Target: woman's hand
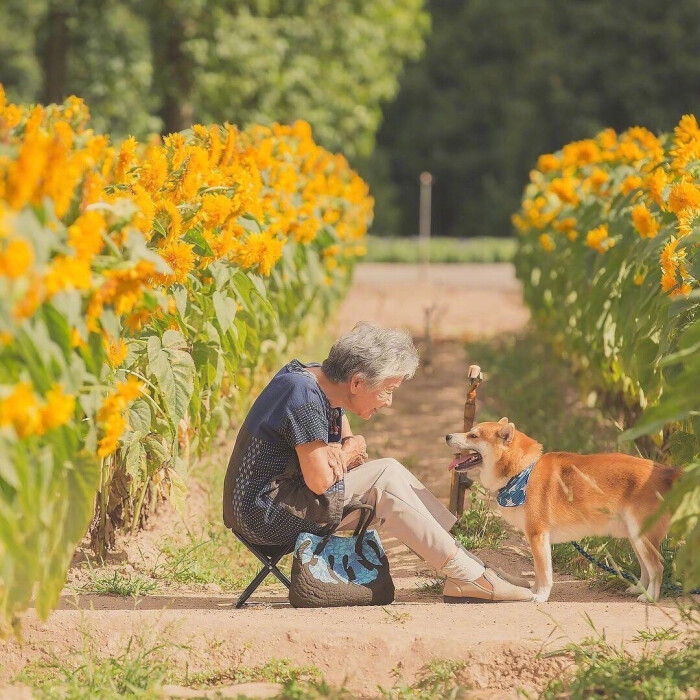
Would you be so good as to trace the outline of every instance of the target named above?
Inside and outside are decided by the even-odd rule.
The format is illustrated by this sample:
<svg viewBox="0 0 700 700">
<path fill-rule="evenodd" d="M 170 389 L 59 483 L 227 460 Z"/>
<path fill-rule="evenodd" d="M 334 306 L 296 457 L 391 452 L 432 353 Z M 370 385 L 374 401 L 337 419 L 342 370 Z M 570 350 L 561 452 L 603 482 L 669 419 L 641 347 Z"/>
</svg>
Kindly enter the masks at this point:
<svg viewBox="0 0 700 700">
<path fill-rule="evenodd" d="M 343 479 L 348 468 L 346 462 L 340 443 L 328 443 L 328 464 L 332 471 L 335 483 Z"/>
<path fill-rule="evenodd" d="M 351 435 L 342 439 L 342 446 L 341 448 L 347 469 L 351 469 L 365 463 L 368 459 L 366 443 L 364 437 L 360 435 Z"/>
</svg>

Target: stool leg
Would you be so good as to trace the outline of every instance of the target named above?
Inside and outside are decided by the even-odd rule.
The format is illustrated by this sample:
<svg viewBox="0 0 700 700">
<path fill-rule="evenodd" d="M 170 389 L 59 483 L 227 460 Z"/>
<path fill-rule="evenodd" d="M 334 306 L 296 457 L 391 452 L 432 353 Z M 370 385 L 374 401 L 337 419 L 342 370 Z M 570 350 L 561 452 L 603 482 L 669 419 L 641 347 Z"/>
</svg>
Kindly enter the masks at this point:
<svg viewBox="0 0 700 700">
<path fill-rule="evenodd" d="M 241 608 L 256 589 L 264 580 L 270 572 L 270 568 L 267 564 L 266 567 L 261 570 L 250 583 L 240 596 L 235 606 L 237 608 Z"/>
<path fill-rule="evenodd" d="M 283 554 L 269 561 L 263 562 L 264 566 L 243 592 L 236 603 L 236 608 L 241 608 L 252 594 L 268 575 L 272 574 L 289 589 L 291 584 L 288 578 L 277 568 L 277 564 L 284 555 Z M 258 556 L 262 562 L 262 557 Z"/>
<path fill-rule="evenodd" d="M 283 573 L 275 566 L 270 570 L 278 579 L 281 582 L 285 585 L 288 590 L 291 585 L 291 583 L 284 573 Z"/>
</svg>

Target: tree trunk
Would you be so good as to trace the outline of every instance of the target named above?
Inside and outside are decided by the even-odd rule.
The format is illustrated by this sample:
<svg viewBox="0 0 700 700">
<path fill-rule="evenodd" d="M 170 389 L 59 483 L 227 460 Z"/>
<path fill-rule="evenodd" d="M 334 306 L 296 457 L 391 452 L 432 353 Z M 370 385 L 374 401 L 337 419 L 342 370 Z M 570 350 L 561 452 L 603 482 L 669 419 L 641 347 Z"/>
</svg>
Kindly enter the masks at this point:
<svg viewBox="0 0 700 700">
<path fill-rule="evenodd" d="M 162 133 L 167 134 L 180 131 L 192 125 L 193 114 L 192 97 L 193 82 L 191 61 L 184 50 L 185 32 L 182 20 L 175 17 L 162 18 L 168 29 L 166 38 L 161 37 L 162 45 L 154 48 L 154 83 L 162 89 L 162 99 L 159 115 L 163 122 Z"/>
<path fill-rule="evenodd" d="M 66 94 L 67 59 L 70 42 L 68 23 L 69 12 L 65 3 L 60 0 L 53 0 L 49 5 L 47 17 L 47 33 L 46 48 L 44 58 L 44 99 L 46 103 L 60 103 L 64 101 Z"/>
</svg>

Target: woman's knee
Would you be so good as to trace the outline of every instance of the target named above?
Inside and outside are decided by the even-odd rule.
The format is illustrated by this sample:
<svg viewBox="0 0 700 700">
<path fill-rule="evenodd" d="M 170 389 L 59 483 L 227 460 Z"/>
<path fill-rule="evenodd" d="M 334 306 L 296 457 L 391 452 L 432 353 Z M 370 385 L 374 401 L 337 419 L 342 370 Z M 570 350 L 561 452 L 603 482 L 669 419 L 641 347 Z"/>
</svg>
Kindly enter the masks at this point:
<svg viewBox="0 0 700 700">
<path fill-rule="evenodd" d="M 393 458 L 385 458 L 381 460 L 378 460 L 382 462 L 381 473 L 381 478 L 384 483 L 391 483 L 397 480 L 405 481 L 413 478 L 407 468 L 402 465 L 399 461 Z"/>
</svg>

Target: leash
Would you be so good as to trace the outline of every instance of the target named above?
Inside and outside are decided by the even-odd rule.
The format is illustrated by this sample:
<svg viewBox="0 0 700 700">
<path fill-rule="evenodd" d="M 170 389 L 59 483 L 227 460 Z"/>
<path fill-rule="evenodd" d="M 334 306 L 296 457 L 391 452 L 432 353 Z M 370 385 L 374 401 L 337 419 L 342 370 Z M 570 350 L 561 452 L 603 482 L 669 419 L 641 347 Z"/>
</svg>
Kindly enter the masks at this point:
<svg viewBox="0 0 700 700">
<path fill-rule="evenodd" d="M 620 569 L 616 569 L 598 560 L 587 552 L 576 542 L 571 542 L 574 548 L 586 559 L 602 570 L 614 575 L 619 576 L 632 583 L 637 583 L 638 579 L 631 574 Z M 682 593 L 682 587 L 676 584 L 666 584 L 673 592 Z M 687 592 L 690 594 L 700 594 L 700 589 L 693 589 Z"/>
</svg>

